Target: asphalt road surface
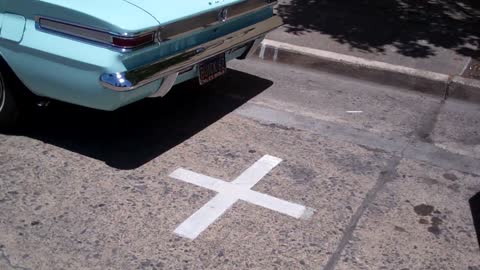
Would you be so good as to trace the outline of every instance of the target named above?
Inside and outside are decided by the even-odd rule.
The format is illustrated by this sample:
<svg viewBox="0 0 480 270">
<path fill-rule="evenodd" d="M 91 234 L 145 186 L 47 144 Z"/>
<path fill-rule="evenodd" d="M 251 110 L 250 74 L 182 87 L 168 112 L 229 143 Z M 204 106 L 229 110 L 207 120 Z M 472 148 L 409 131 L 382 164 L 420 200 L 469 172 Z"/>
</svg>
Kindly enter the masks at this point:
<svg viewBox="0 0 480 270">
<path fill-rule="evenodd" d="M 233 63 L 227 75 L 203 87 L 190 82 L 177 87 L 164 99 L 146 100 L 112 113 L 101 112 L 58 103 L 37 112 L 23 131 L 13 135 L 0 135 L 0 269 L 301 269 L 349 270 L 354 269 L 451 269 L 480 270 L 479 232 L 480 226 L 480 106 L 404 90 L 256 60 Z"/>
</svg>

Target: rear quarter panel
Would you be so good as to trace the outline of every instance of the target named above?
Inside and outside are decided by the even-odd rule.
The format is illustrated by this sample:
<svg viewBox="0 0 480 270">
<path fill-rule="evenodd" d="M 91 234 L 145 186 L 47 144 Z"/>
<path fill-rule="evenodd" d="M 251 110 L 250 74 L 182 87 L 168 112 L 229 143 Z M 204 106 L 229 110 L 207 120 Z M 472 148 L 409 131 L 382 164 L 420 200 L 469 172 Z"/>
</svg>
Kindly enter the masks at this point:
<svg viewBox="0 0 480 270">
<path fill-rule="evenodd" d="M 127 2 L 120 0 L 1 0 L 0 7 L 3 13 L 10 13 L 24 16 L 28 20 L 34 20 L 36 16 L 52 17 L 58 19 L 78 23 L 92 27 L 98 28 L 120 33 L 127 32 L 136 32 L 158 26 L 158 22 L 150 15 L 141 9 Z"/>
<path fill-rule="evenodd" d="M 128 100 L 141 98 L 146 92 L 118 94 L 101 87 L 98 82 L 99 75 L 106 71 L 121 71 L 126 69 L 121 60 L 122 53 L 88 43 L 37 30 L 35 20 L 37 15 L 62 19 L 66 18 L 71 21 L 98 28 L 124 32 L 136 32 L 158 26 L 158 22 L 142 10 L 130 4 L 120 0 L 101 0 L 97 1 L 89 0 L 74 1 L 68 0 L 48 0 L 43 1 L 27 0 L 0 0 L 0 54 L 23 83 L 35 94 L 89 107 L 108 110 L 116 109 Z M 117 13 L 128 14 L 129 20 L 122 19 Z M 145 91 L 153 91 L 157 85 Z M 115 12 L 107 12 L 112 10 L 113 5 Z"/>
<path fill-rule="evenodd" d="M 247 26 L 272 16 L 272 9 L 268 8 L 250 15 L 235 19 L 223 24 L 191 34 L 180 39 L 154 45 L 129 53 L 124 53 L 72 39 L 43 32 L 36 29 L 35 17 L 39 15 L 70 21 L 99 28 L 117 31 L 134 32 L 159 26 L 158 21 L 141 9 L 121 0 L 0 0 L 0 53 L 24 84 L 35 94 L 71 103 L 103 110 L 112 110 L 150 95 L 159 88 L 161 81 L 157 81 L 139 90 L 119 93 L 101 87 L 98 80 L 102 73 L 122 72 L 151 62 Z"/>
</svg>

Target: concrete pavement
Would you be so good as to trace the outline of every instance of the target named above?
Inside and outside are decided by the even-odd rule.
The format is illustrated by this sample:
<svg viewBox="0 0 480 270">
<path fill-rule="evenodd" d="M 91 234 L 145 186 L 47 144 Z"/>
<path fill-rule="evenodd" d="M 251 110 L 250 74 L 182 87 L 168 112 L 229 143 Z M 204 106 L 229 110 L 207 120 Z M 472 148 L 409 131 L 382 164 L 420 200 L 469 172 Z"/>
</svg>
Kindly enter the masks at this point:
<svg viewBox="0 0 480 270">
<path fill-rule="evenodd" d="M 345 1 L 341 2 L 317 1 L 306 2 L 294 0 L 282 0 L 277 7 L 277 13 L 286 21 L 284 26 L 269 34 L 263 46 L 258 52 L 260 58 L 304 66 L 336 74 L 340 74 L 423 92 L 435 93 L 446 98 L 456 98 L 478 103 L 480 99 L 480 71 L 478 63 L 478 50 L 480 38 L 474 26 L 480 16 L 480 9 L 475 2 L 466 0 L 431 1 L 420 4 L 416 1 Z"/>
<path fill-rule="evenodd" d="M 353 79 L 261 61 L 248 60 L 232 63 L 228 75 L 200 88 L 191 82 L 177 87 L 165 99 L 147 100 L 113 113 L 100 112 L 57 103 L 38 113 L 31 126 L 16 136 L 0 134 L 0 269 L 381 269 L 480 269 L 480 251 L 474 219 L 478 219 L 476 194 L 480 192 L 480 176 L 478 106 L 463 102 Z M 272 155 L 283 160 L 255 185 L 252 190 L 313 209 L 313 215 L 306 219 L 297 219 L 245 201 L 237 202 L 193 241 L 175 234 L 176 228 L 215 196 L 216 192 L 169 177 L 178 167 L 230 182 L 265 155 Z"/>
<path fill-rule="evenodd" d="M 477 49 L 480 44 L 480 37 L 476 28 L 480 14 L 480 8 L 475 1 L 461 0 L 433 1 L 418 3 L 418 1 L 349 1 L 316 1 L 280 0 L 277 9 L 277 13 L 284 18 L 285 25 L 269 35 L 269 39 L 310 48 L 324 50 L 381 62 L 449 75 L 459 75 L 464 73 L 472 57 L 478 57 Z"/>
</svg>

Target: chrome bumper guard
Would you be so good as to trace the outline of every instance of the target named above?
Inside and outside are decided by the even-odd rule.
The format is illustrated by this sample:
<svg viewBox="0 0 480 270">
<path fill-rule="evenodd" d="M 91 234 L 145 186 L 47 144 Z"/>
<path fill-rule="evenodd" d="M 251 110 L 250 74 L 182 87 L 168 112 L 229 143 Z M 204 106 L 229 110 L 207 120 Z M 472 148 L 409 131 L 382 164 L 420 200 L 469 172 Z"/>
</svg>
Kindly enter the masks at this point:
<svg viewBox="0 0 480 270">
<path fill-rule="evenodd" d="M 100 80 L 101 85 L 109 89 L 117 91 L 131 91 L 157 80 L 165 78 L 161 88 L 157 92 L 154 96 L 163 96 L 173 85 L 179 72 L 214 56 L 242 46 L 252 41 L 256 41 L 250 48 L 249 54 L 253 52 L 261 39 L 269 32 L 282 25 L 283 21 L 279 16 L 274 17 L 219 38 L 203 44 L 178 54 L 164 58 L 157 62 L 128 71 L 115 73 L 105 73 L 101 75 Z"/>
</svg>

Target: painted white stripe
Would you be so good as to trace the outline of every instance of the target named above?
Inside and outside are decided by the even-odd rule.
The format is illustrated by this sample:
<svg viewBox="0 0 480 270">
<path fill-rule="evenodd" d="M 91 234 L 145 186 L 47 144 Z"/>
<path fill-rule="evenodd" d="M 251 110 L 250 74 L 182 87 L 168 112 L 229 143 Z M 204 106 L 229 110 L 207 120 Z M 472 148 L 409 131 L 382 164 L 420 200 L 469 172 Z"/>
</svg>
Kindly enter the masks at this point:
<svg viewBox="0 0 480 270">
<path fill-rule="evenodd" d="M 218 186 L 222 181 L 222 180 L 211 177 L 201 174 L 193 172 L 192 171 L 181 168 L 179 168 L 171 174 L 170 173 L 170 177 L 192 184 L 219 192 Z"/>
<path fill-rule="evenodd" d="M 249 168 L 245 171 L 232 182 L 233 184 L 241 186 L 248 188 L 252 188 L 256 184 L 264 177 L 275 167 L 282 162 L 282 159 L 268 155 L 266 155 L 256 162 Z"/>
<path fill-rule="evenodd" d="M 250 190 L 244 193 L 238 195 L 241 199 L 247 202 L 261 206 L 265 208 L 285 214 L 291 216 L 295 218 L 299 218 L 303 215 L 306 210 L 306 207 L 293 203 L 283 200 L 279 199 L 275 197 Z"/>
<path fill-rule="evenodd" d="M 206 229 L 238 200 L 242 200 L 296 218 L 307 218 L 311 216 L 312 210 L 300 205 L 283 200 L 258 192 L 250 190 L 251 188 L 270 172 L 273 168 L 277 166 L 282 160 L 273 156 L 265 155 L 239 176 L 231 183 L 218 179 L 210 177 L 181 168 L 173 172 L 170 177 L 195 185 L 215 191 L 219 193 L 211 200 L 192 215 L 175 229 L 175 233 L 185 238 L 194 239 Z"/>
<path fill-rule="evenodd" d="M 178 226 L 174 232 L 178 235 L 192 240 L 199 236 L 205 229 L 217 219 L 227 210 L 238 200 L 236 197 L 232 197 L 227 194 L 217 194 L 216 196 L 196 212 L 180 225 Z"/>
</svg>

